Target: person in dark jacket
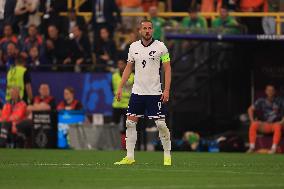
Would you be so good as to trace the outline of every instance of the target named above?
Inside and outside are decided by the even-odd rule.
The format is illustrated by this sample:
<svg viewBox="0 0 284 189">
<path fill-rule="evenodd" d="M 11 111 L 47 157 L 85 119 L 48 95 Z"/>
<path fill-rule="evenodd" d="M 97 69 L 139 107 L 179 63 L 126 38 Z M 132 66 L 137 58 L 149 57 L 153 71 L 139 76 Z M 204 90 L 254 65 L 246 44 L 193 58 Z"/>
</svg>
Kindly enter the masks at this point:
<svg viewBox="0 0 284 189">
<path fill-rule="evenodd" d="M 108 29 L 112 38 L 113 34 L 113 33 L 118 23 L 121 23 L 121 20 L 120 11 L 115 1 L 116 0 L 92 0 L 92 11 L 93 15 L 91 21 L 93 26 L 95 43 L 99 42 L 98 41 L 100 30 L 104 27 Z"/>
<path fill-rule="evenodd" d="M 75 99 L 75 92 L 73 88 L 71 87 L 66 87 L 64 90 L 64 100 L 60 102 L 57 106 L 57 111 L 66 110 L 82 110 L 83 108 L 83 107 L 80 101 Z"/>
</svg>

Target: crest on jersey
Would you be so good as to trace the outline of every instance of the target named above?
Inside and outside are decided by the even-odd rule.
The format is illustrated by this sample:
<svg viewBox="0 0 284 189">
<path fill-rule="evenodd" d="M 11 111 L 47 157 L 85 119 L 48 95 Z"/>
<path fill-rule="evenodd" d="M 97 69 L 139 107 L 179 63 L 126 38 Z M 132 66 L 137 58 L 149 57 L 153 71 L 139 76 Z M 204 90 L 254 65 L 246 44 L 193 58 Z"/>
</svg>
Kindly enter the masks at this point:
<svg viewBox="0 0 284 189">
<path fill-rule="evenodd" d="M 149 54 L 151 56 L 155 56 L 153 55 L 157 52 L 155 51 L 150 51 Z"/>
</svg>

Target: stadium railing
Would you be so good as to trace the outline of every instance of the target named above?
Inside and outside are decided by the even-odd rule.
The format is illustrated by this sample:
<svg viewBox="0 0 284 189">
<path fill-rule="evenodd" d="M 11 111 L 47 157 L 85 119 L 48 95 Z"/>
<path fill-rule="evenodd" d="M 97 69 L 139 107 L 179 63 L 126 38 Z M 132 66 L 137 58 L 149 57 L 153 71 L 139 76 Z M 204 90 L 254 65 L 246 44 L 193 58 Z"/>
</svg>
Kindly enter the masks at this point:
<svg viewBox="0 0 284 189">
<path fill-rule="evenodd" d="M 275 17 L 276 25 L 276 31 L 277 35 L 280 35 L 282 31 L 281 26 L 281 25 L 284 21 L 284 12 L 230 12 L 229 15 L 235 17 Z M 158 13 L 158 16 L 166 18 L 175 17 L 184 17 L 188 16 L 188 12 L 162 12 Z M 75 8 L 78 15 L 83 16 L 88 20 L 90 20 L 92 16 L 92 12 L 81 12 L 80 13 L 79 8 L 83 1 L 78 1 L 80 2 L 75 1 Z M 149 17 L 149 14 L 146 12 L 138 12 L 132 13 L 122 12 L 121 15 L 124 16 L 131 16 L 136 17 L 134 16 L 145 17 Z M 206 17 L 210 17 L 210 19 L 213 19 L 220 15 L 219 14 L 218 12 L 200 12 L 199 14 Z M 71 2 L 70 4 L 68 0 L 68 7 L 73 5 L 72 4 Z M 61 13 L 61 15 L 65 15 L 68 13 Z"/>
<path fill-rule="evenodd" d="M 276 25 L 276 31 L 277 35 L 280 35 L 282 30 L 281 27 L 282 22 L 284 22 L 284 12 L 230 12 L 229 15 L 236 17 L 275 17 Z M 78 15 L 83 16 L 89 21 L 93 13 L 89 12 L 80 12 L 79 9 L 82 4 L 86 2 L 86 0 L 67 0 L 67 7 L 70 8 L 74 7 Z M 184 17 L 188 16 L 188 12 L 161 12 L 157 14 L 159 15 L 157 16 L 164 17 Z M 121 13 L 122 16 L 136 16 L 149 17 L 149 14 L 145 12 L 137 12 L 135 13 Z M 201 12 L 200 15 L 213 19 L 219 15 L 219 13 L 217 12 Z M 62 13 L 62 15 L 67 15 L 67 13 Z"/>
</svg>

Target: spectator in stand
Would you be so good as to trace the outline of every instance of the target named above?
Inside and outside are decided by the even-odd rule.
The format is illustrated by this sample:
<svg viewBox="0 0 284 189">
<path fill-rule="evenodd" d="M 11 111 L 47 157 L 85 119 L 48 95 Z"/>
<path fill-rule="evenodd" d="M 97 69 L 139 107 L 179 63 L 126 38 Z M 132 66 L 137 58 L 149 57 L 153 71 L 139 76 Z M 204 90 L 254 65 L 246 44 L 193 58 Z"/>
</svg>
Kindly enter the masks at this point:
<svg viewBox="0 0 284 189">
<path fill-rule="evenodd" d="M 56 104 L 55 99 L 50 93 L 50 88 L 48 84 L 46 83 L 41 83 L 38 91 L 39 93 L 39 95 L 34 97 L 33 102 L 33 104 L 28 106 L 27 108 L 28 116 L 31 121 L 32 118 L 32 112 L 35 111 L 51 111 L 56 110 Z"/>
<path fill-rule="evenodd" d="M 207 31 L 207 24 L 206 19 L 202 16 L 198 14 L 198 10 L 195 8 L 190 8 L 188 11 L 189 16 L 188 17 L 184 17 L 181 24 L 184 29 L 188 29 L 192 32 L 195 32 L 202 33 Z"/>
<path fill-rule="evenodd" d="M 46 37 L 47 35 L 47 29 L 49 25 L 55 25 L 58 29 L 59 27 L 59 31 L 64 31 L 64 29 L 62 23 L 63 19 L 62 21 L 61 15 L 60 17 L 58 12 L 63 11 L 64 7 L 66 7 L 66 3 L 65 1 L 53 0 L 40 0 L 40 12 L 44 13 L 41 19 L 41 33 L 43 33 Z"/>
<path fill-rule="evenodd" d="M 265 87 L 265 91 L 266 97 L 257 99 L 255 103 L 249 107 L 248 111 L 249 117 L 251 124 L 249 130 L 249 141 L 250 145 L 248 151 L 249 153 L 254 152 L 255 148 L 256 136 L 258 131 L 264 133 L 273 133 L 273 139 L 272 146 L 269 152 L 271 154 L 276 153 L 278 144 L 279 144 L 281 137 L 281 133 L 283 121 L 283 117 L 281 108 L 283 108 L 280 100 L 276 96 L 276 91 L 273 85 L 270 84 Z"/>
<path fill-rule="evenodd" d="M 24 40 L 22 46 L 21 44 L 22 48 L 21 56 L 25 58 L 28 58 L 30 50 L 32 47 L 36 47 L 39 51 L 41 57 L 44 53 L 43 44 L 43 39 L 41 35 L 39 34 L 38 33 L 37 27 L 34 25 L 30 25 L 28 29 L 28 35 Z"/>
<path fill-rule="evenodd" d="M 268 10 L 268 5 L 267 0 L 240 0 L 239 5 L 240 3 L 240 11 L 245 12 L 267 12 Z M 242 17 L 241 19 L 241 23 L 247 26 L 248 34 L 263 34 L 262 22 L 262 18 L 260 17 Z"/>
<path fill-rule="evenodd" d="M 16 6 L 17 0 L 5 0 L 4 16 L 4 23 L 9 23 L 15 31 L 16 27 L 15 22 L 16 21 L 15 17 L 14 12 Z"/>
<path fill-rule="evenodd" d="M 72 29 L 70 45 L 70 49 L 69 56 L 64 63 L 69 64 L 75 65 L 74 69 L 76 72 L 80 72 L 82 69 L 82 65 L 89 65 L 92 63 L 91 50 L 91 45 L 89 39 L 87 35 L 83 33 L 83 31 L 80 27 L 76 25 Z M 83 69 L 86 70 L 86 68 Z"/>
<path fill-rule="evenodd" d="M 132 31 L 128 33 L 128 40 L 127 40 L 121 45 L 120 49 L 121 49 L 120 53 L 122 57 L 127 57 L 128 55 L 129 49 L 131 44 L 136 41 L 138 40 L 138 36 L 136 31 Z"/>
<path fill-rule="evenodd" d="M 158 40 L 162 40 L 163 34 L 163 27 L 165 23 L 165 20 L 163 18 L 159 17 L 158 16 L 158 10 L 156 6 L 151 6 L 149 9 L 150 20 L 152 21 L 154 30 L 153 37 L 154 39 Z"/>
<path fill-rule="evenodd" d="M 7 143 L 7 142 L 12 141 L 10 142 L 15 142 L 15 139 L 13 139 L 13 135 L 17 135 L 17 131 L 19 123 L 21 123 L 26 117 L 26 103 L 21 99 L 20 94 L 20 89 L 17 87 L 11 87 L 9 90 L 9 96 L 11 96 L 10 100 L 7 101 L 3 108 L 0 120 L 1 124 L 0 139 L 0 147 L 6 147 Z"/>
<path fill-rule="evenodd" d="M 46 40 L 45 53 L 46 53 L 47 63 L 49 64 L 58 65 L 62 65 L 67 57 L 67 54 L 68 50 L 66 42 L 64 38 L 59 35 L 59 33 L 58 28 L 54 25 L 50 25 L 48 28 L 48 36 Z"/>
<path fill-rule="evenodd" d="M 31 48 L 30 48 L 27 61 L 27 65 L 30 69 L 35 70 L 41 70 L 43 71 L 47 69 L 47 68 L 43 66 L 47 64 L 45 57 L 43 56 L 45 55 L 40 55 L 39 49 L 35 46 Z"/>
<path fill-rule="evenodd" d="M 115 1 L 116 0 L 93 0 L 92 9 L 93 16 L 91 21 L 93 26 L 94 32 L 94 42 L 96 46 L 100 35 L 100 32 L 101 28 L 107 28 L 110 33 L 110 37 L 112 38 L 116 27 L 119 22 L 120 25 L 121 21 L 120 10 L 117 5 Z"/>
<path fill-rule="evenodd" d="M 21 33 L 22 37 L 25 37 L 26 33 L 26 29 L 31 25 L 35 25 L 37 28 L 40 24 L 40 18 L 39 11 L 38 13 L 40 3 L 39 0 L 17 0 L 17 3 L 15 9 L 15 13 L 18 25 L 20 30 L 20 35 Z"/>
<path fill-rule="evenodd" d="M 142 5 L 142 0 L 118 0 L 116 1 L 120 8 L 121 8 L 121 12 L 126 13 L 132 13 L 139 12 L 143 12 Z M 129 16 L 125 16 L 122 18 L 123 28 L 124 29 L 128 31 L 136 28 L 137 26 L 143 18 L 141 17 L 136 17 L 138 16 L 133 17 Z"/>
<path fill-rule="evenodd" d="M 109 32 L 107 28 L 102 28 L 100 31 L 100 37 L 99 42 L 97 46 L 95 46 L 96 60 L 96 62 L 98 66 L 97 70 L 100 71 L 112 71 L 110 70 L 114 67 L 114 63 L 116 56 L 117 51 L 116 49 L 116 45 L 113 39 L 110 38 L 110 36 Z"/>
<path fill-rule="evenodd" d="M 263 17 L 262 22 L 263 29 L 265 34 L 269 35 L 273 35 L 276 34 L 276 26 L 275 17 Z M 267 0 L 268 4 L 268 12 L 279 12 L 280 8 L 280 0 Z"/>
<path fill-rule="evenodd" d="M 217 29 L 222 33 L 239 33 L 239 29 L 237 28 L 239 25 L 235 18 L 231 16 L 229 16 L 228 11 L 226 7 L 222 7 L 220 11 L 220 16 L 214 19 L 212 23 L 212 27 Z"/>
<path fill-rule="evenodd" d="M 64 101 L 62 101 L 57 105 L 57 109 L 58 111 L 63 110 L 82 110 L 83 108 L 81 102 L 75 99 L 75 92 L 73 88 L 71 87 L 66 87 L 64 90 Z"/>
<path fill-rule="evenodd" d="M 65 36 L 67 36 L 73 32 L 72 29 L 73 31 L 74 26 L 79 26 L 84 33 L 87 32 L 87 27 L 84 17 L 77 15 L 76 16 L 76 11 L 73 9 L 69 9 L 68 12 L 68 17 L 65 18 L 65 25 L 64 27 L 65 31 L 63 32 Z"/>
<path fill-rule="evenodd" d="M 42 83 L 39 88 L 39 96 L 35 96 L 33 100 L 33 104 L 28 106 L 27 107 L 27 116 L 18 126 L 18 134 L 19 132 L 17 139 L 18 147 L 24 147 L 24 144 L 28 142 L 31 137 L 32 131 L 33 122 L 32 121 L 32 112 L 39 111 L 52 111 L 56 110 L 56 103 L 54 97 L 50 95 L 50 92 L 49 85 L 45 83 Z"/>
<path fill-rule="evenodd" d="M 7 53 L 5 54 L 3 54 L 2 59 L 2 64 L 3 62 L 2 66 L 3 64 L 2 70 L 9 70 L 10 67 L 14 65 L 19 53 L 19 51 L 14 43 L 10 42 L 7 46 Z"/>
<path fill-rule="evenodd" d="M 3 31 L 4 35 L 3 37 L 0 41 L 0 55 L 1 59 L 0 66 L 2 63 L 2 65 L 6 63 L 6 61 L 5 57 L 7 57 L 7 50 L 8 44 L 13 43 L 16 45 L 18 45 L 18 38 L 13 34 L 13 30 L 11 25 L 10 24 L 6 24 L 4 27 L 4 33 Z"/>
</svg>

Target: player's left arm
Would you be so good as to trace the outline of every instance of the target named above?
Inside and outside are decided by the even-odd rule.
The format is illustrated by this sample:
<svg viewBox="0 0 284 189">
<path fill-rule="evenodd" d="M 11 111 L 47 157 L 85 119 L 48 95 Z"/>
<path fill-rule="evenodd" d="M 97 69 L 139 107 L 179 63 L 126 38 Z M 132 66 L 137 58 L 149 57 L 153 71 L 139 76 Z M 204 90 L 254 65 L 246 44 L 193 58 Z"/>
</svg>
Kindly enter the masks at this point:
<svg viewBox="0 0 284 189">
<path fill-rule="evenodd" d="M 171 82 L 171 67 L 170 62 L 169 53 L 167 53 L 162 56 L 162 61 L 165 74 L 165 86 L 161 99 L 163 102 L 164 103 L 168 101 L 169 99 L 169 94 Z"/>
</svg>

